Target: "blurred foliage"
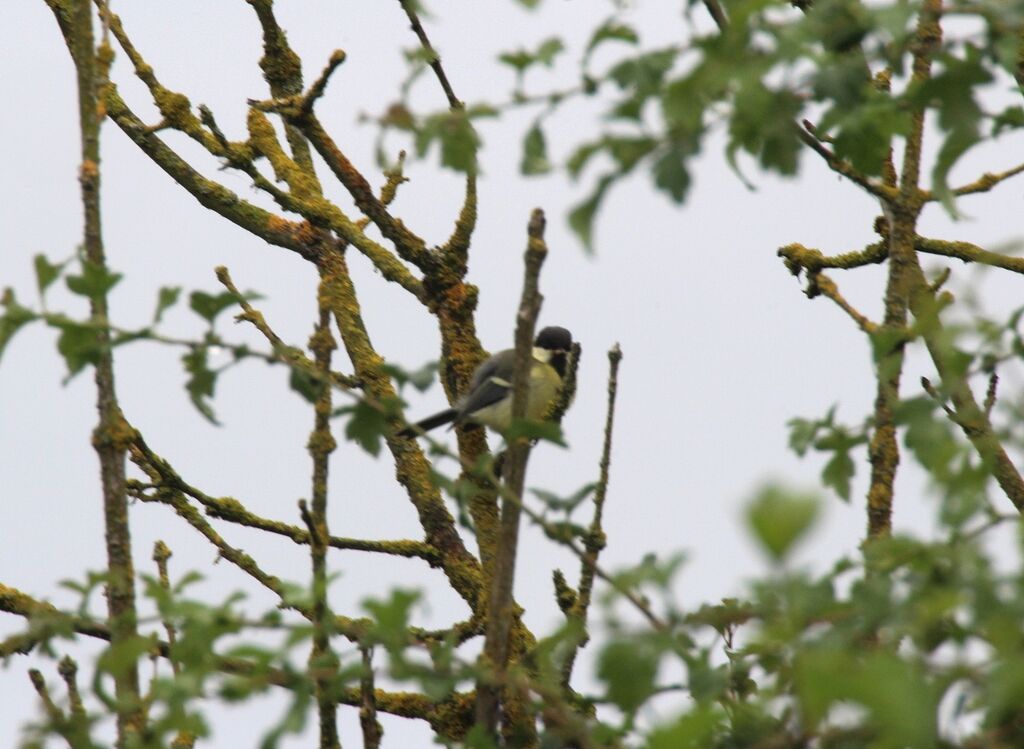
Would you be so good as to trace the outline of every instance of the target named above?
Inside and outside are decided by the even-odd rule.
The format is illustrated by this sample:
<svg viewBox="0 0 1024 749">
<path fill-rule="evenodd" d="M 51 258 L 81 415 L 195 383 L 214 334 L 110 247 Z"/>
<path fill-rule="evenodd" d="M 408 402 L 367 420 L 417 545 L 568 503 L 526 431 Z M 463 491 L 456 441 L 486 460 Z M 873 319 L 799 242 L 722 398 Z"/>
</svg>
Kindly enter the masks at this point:
<svg viewBox="0 0 1024 749">
<path fill-rule="evenodd" d="M 630 3 L 612 3 L 613 14 L 597 22 L 582 50 L 557 36 L 498 54 L 497 59 L 514 72 L 509 98 L 469 102 L 468 113 L 504 114 L 523 109 L 538 112 L 523 141 L 522 174 L 546 174 L 557 165 L 588 185 L 588 194 L 570 214 L 570 225 L 588 248 L 594 247 L 594 222 L 608 189 L 638 169 L 647 170 L 657 190 L 682 203 L 693 183 L 692 162 L 713 132 L 725 133 L 727 162 L 740 175 L 743 154 L 765 171 L 793 177 L 807 157 L 818 158 L 802 145 L 799 131 L 804 124 L 842 160 L 868 177 L 878 177 L 893 140 L 908 133 L 913 112 L 932 112 L 940 137 L 931 176 L 932 188 L 951 212 L 956 211 L 947 178 L 954 165 L 973 147 L 1024 125 L 1024 108 L 1004 95 L 1015 89 L 1020 31 L 1024 18 L 1021 0 L 954 1 L 944 3 L 942 43 L 935 52 L 933 77 L 921 84 L 908 83 L 919 1 L 864 3 L 859 0 L 816 0 L 812 3 L 781 0 L 724 0 L 719 4 L 729 23 L 721 31 L 711 21 L 703 2 L 667 4 L 665 23 L 679 24 L 680 43 L 664 48 L 648 48 L 640 30 L 629 24 Z M 476 159 L 458 155 L 474 139 L 452 123 L 438 127 L 456 115 L 414 111 L 405 86 L 403 94 L 378 121 L 382 137 L 395 130 L 413 133 L 421 155 L 424 141 L 442 140 L 442 164 L 461 170 L 476 166 Z M 577 116 L 556 117 L 559 109 L 581 98 L 594 101 L 600 113 L 582 128 Z M 568 132 L 575 144 L 562 158 L 548 153 L 545 127 Z M 552 68 L 562 87 L 528 86 L 531 71 Z M 411 81 L 425 63 L 410 55 Z M 872 79 L 867 70 L 886 74 Z"/>
<path fill-rule="evenodd" d="M 531 643 L 509 677 L 541 731 L 535 742 L 508 740 L 509 745 L 726 749 L 882 749 L 1024 747 L 1024 526 L 994 489 L 990 471 L 946 411 L 951 394 L 929 385 L 895 405 L 903 456 L 927 475 L 936 527 L 867 540 L 859 551 L 808 564 L 799 549 L 828 507 L 820 492 L 773 482 L 756 491 L 744 514 L 751 538 L 769 557 L 769 572 L 745 585 L 741 595 L 698 606 L 679 595 L 684 556 L 642 558 L 634 566 L 605 576 L 589 622 L 578 614 L 579 594 L 558 570 L 554 585 L 567 623 Z M 649 173 L 657 189 L 681 203 L 694 183 L 692 164 L 711 132 L 725 133 L 725 159 L 737 173 L 750 160 L 762 171 L 791 176 L 802 168 L 801 122 L 855 170 L 878 177 L 893 140 L 908 133 L 913 113 L 931 111 L 939 135 L 931 188 L 953 210 L 949 171 L 973 146 L 1024 126 L 1024 107 L 988 105 L 988 93 L 1013 88 L 1024 26 L 1024 1 L 946 2 L 945 29 L 930 81 L 907 84 L 919 2 L 726 0 L 727 27 L 715 29 L 698 2 L 687 3 L 685 42 L 650 49 L 621 2 L 609 18 L 593 19 L 582 51 L 551 35 L 497 55 L 512 77 L 509 98 L 442 112 L 415 112 L 409 92 L 435 58 L 420 51 L 406 55 L 410 72 L 398 98 L 378 119 L 382 139 L 396 132 L 411 139 L 417 153 L 460 171 L 476 171 L 481 141 L 475 121 L 531 108 L 520 164 L 523 175 L 542 175 L 559 168 L 587 184 L 588 195 L 569 213 L 569 223 L 588 247 L 607 191 L 638 169 Z M 193 573 L 171 581 L 145 577 L 141 593 L 154 615 L 140 621 L 142 636 L 102 650 L 82 680 L 84 700 L 77 718 L 72 678 L 24 735 L 23 747 L 43 747 L 55 733 L 88 748 L 116 711 L 111 680 L 129 664 L 152 658 L 152 677 L 144 687 L 149 726 L 130 748 L 204 745 L 217 702 L 242 702 L 273 690 L 286 695 L 280 715 L 271 717 L 260 746 L 271 747 L 306 728 L 315 708 L 310 616 L 317 592 L 303 583 L 280 581 L 280 607 L 254 613 L 240 592 L 215 603 L 192 592 L 201 579 Z M 24 303 L 8 288 L 0 299 L 0 355 L 23 327 L 37 321 L 53 329 L 70 379 L 95 362 L 102 348 L 152 342 L 182 349 L 186 396 L 211 422 L 219 377 L 228 369 L 252 359 L 286 366 L 290 389 L 312 402 L 326 385 L 293 348 L 261 351 L 227 339 L 216 327 L 222 314 L 256 295 L 162 287 L 142 326 L 122 328 L 78 311 L 53 311 L 53 296 L 63 278 L 69 308 L 112 291 L 122 277 L 79 256 L 55 262 L 40 254 L 34 260 L 38 300 Z M 420 592 L 395 588 L 363 602 L 361 618 L 325 621 L 338 659 L 327 688 L 342 704 L 366 706 L 366 652 L 378 655 L 372 674 L 395 698 L 377 700 L 380 712 L 413 713 L 402 700 L 422 695 L 439 742 L 449 746 L 494 746 L 472 726 L 467 698 L 480 674 L 480 663 L 460 647 L 479 633 L 479 621 L 430 633 L 415 624 L 427 600 Z M 996 400 L 996 372 L 1019 372 L 1024 349 L 1020 310 L 990 315 L 963 293 L 967 315 L 938 342 L 973 388 L 993 394 L 986 404 L 1000 437 L 1018 460 L 1024 445 L 1024 396 L 1013 390 Z M 873 421 L 841 423 L 835 406 L 821 417 L 791 419 L 789 445 L 800 457 L 822 458 L 821 486 L 849 503 L 861 487 Z M 27 619 L 25 632 L 3 642 L 8 664 L 27 649 L 56 660 L 76 633 L 102 621 L 91 603 L 106 577 L 96 574 L 64 583 L 81 601 L 64 613 L 42 604 Z M 567 496 L 536 487 L 527 502 L 549 540 L 589 552 L 606 540 L 573 516 L 604 491 L 590 482 Z M 399 402 L 371 402 L 346 385 L 332 416 L 344 419 L 343 437 L 376 458 L 398 412 Z M 560 157 L 547 145 L 562 106 L 577 97 L 596 101 L 601 114 L 592 133 L 574 130 L 577 143 Z M 435 484 L 457 500 L 463 527 L 472 528 L 467 510 L 493 469 L 483 461 L 435 475 Z M 592 635 L 594 658 L 587 689 L 568 688 L 565 675 L 579 645 Z M 400 387 L 429 388 L 439 369 L 435 362 L 411 371 L 389 364 L 382 371 Z M 168 336 L 163 327 L 184 297 L 199 329 L 191 339 Z M 574 84 L 555 91 L 531 91 L 532 75 L 571 64 Z M 565 444 L 555 425 L 515 424 L 509 434 Z M 1016 548 L 992 540 L 1007 527 L 1016 530 Z M 893 348 L 885 330 L 872 337 L 877 352 Z M 431 456 L 453 458 L 434 442 Z"/>
</svg>

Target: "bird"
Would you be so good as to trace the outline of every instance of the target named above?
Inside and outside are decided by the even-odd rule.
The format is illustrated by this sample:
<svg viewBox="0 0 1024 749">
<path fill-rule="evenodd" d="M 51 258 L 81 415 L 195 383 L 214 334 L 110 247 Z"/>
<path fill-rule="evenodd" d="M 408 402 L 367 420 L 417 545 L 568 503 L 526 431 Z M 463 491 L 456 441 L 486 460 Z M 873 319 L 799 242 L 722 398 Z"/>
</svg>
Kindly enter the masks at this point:
<svg viewBox="0 0 1024 749">
<path fill-rule="evenodd" d="M 482 425 L 499 432 L 506 430 L 511 425 L 512 395 L 512 381 L 515 359 L 515 349 L 506 349 L 495 354 L 478 366 L 473 375 L 467 392 L 451 407 L 404 428 L 397 434 L 402 437 L 414 437 L 445 424 L 456 426 L 468 423 Z M 538 421 L 543 419 L 560 391 L 568 362 L 568 355 L 573 345 L 572 335 L 565 327 L 551 326 L 542 329 L 537 335 L 533 346 L 526 415 L 527 420 Z"/>
</svg>

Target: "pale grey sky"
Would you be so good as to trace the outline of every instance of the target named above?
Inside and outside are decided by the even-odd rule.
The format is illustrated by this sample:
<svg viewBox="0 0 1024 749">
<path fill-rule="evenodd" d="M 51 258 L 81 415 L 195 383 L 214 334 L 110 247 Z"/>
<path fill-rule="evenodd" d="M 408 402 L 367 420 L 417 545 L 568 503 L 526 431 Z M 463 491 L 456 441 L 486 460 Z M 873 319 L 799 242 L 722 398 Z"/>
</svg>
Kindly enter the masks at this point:
<svg viewBox="0 0 1024 749">
<path fill-rule="evenodd" d="M 728 169 L 716 138 L 695 166 L 696 188 L 682 209 L 653 191 L 642 174 L 612 192 L 598 222 L 597 257 L 587 257 L 565 226 L 564 214 L 584 194 L 559 176 L 527 180 L 518 175 L 520 140 L 529 119 L 522 115 L 484 123 L 480 219 L 471 254 L 471 279 L 482 290 L 478 322 L 483 344 L 493 350 L 511 345 L 528 213 L 536 205 L 548 211 L 550 256 L 544 271 L 542 323 L 567 325 L 585 347 L 578 396 L 564 426 L 572 449 L 537 448 L 527 483 L 567 495 L 596 477 L 605 401 L 606 350 L 617 340 L 624 350 L 603 563 L 610 569 L 683 549 L 690 559 L 678 581 L 678 601 L 686 608 L 742 591 L 743 581 L 767 569 L 742 522 L 743 502 L 769 477 L 814 486 L 824 458 L 798 459 L 786 448 L 788 418 L 821 415 L 836 402 L 840 420 L 857 422 L 869 411 L 874 389 L 868 346 L 862 334 L 827 300 L 807 300 L 774 253 L 794 240 L 835 253 L 871 242 L 874 203 L 811 159 L 797 182 L 754 176 L 759 190 L 750 193 Z M 0 363 L 0 471 L 4 521 L 0 581 L 61 605 L 75 600 L 56 583 L 104 565 L 97 459 L 88 444 L 94 418 L 91 372 L 60 386 L 65 373 L 50 331 L 34 326 L 19 332 Z M 238 286 L 260 290 L 267 319 L 288 342 L 304 344 L 314 319 L 315 273 L 295 256 L 263 244 L 200 207 L 108 123 L 103 140 L 104 231 L 110 264 L 126 276 L 111 298 L 113 320 L 126 327 L 146 324 L 161 285 L 218 290 L 212 268 L 227 264 Z M 142 343 L 117 350 L 117 383 L 126 415 L 186 479 L 215 495 L 234 495 L 261 514 L 297 522 L 296 499 L 308 495 L 310 408 L 287 388 L 284 370 L 248 363 L 222 376 L 214 405 L 224 428 L 206 423 L 186 400 L 178 352 Z M 81 239 L 73 67 L 43 0 L 0 2 L 0 25 L 10 32 L 0 52 L 7 112 L 0 129 L 8 146 L 0 182 L 0 217 L 6 229 L 0 260 L 0 284 L 14 286 L 24 301 L 34 300 L 33 254 L 65 258 Z M 244 2 L 122 2 L 114 4 L 135 42 L 166 85 L 210 106 L 230 138 L 244 133 L 245 98 L 266 96 L 257 66 L 261 39 L 254 16 Z M 349 53 L 318 109 L 354 162 L 373 177 L 373 128 L 356 123 L 360 112 L 379 113 L 392 99 L 405 68 L 399 50 L 415 46 L 397 2 L 280 2 L 279 16 L 311 79 L 335 47 Z M 499 100 L 512 87 L 511 73 L 494 62 L 498 52 L 563 34 L 575 60 L 587 32 L 612 6 L 595 0 L 549 2 L 542 14 L 529 14 L 514 4 L 448 1 L 426 23 L 460 98 Z M 415 515 L 392 480 L 393 466 L 344 441 L 332 460 L 330 526 L 337 534 L 374 538 L 418 537 Z M 397 586 L 423 586 L 428 602 L 417 621 L 440 627 L 465 612 L 440 575 L 413 562 L 334 552 L 332 602 L 337 611 L 353 612 L 363 598 Z M 414 367 L 438 356 L 435 327 L 403 291 L 378 278 L 360 256 L 352 255 L 368 326 L 379 349 L 397 363 Z M 131 514 L 138 569 L 150 575 L 152 543 L 163 538 L 173 549 L 172 575 L 199 568 L 208 579 L 199 589 L 214 600 L 248 584 L 233 567 L 213 563 L 213 550 L 165 507 L 134 505 Z M 436 166 L 436 155 L 411 165 L 394 210 L 431 243 L 445 239 L 461 199 L 461 178 Z M 516 587 L 529 624 L 542 633 L 560 623 L 549 580 L 555 566 L 577 575 L 577 562 L 527 526 Z M 1011 183 L 993 197 L 963 204 L 971 219 L 954 225 L 935 207 L 924 218 L 926 233 L 991 245 L 1016 236 L 1022 184 Z M 865 524 L 866 457 L 860 452 L 851 505 L 829 498 L 823 524 L 797 560 L 822 566 L 842 553 L 855 553 Z M 0 669 L 0 746 L 14 746 L 22 723 L 39 715 L 25 671 L 36 659 L 21 658 Z M 251 746 L 283 707 L 269 697 L 258 704 L 218 711 L 208 746 Z M 308 556 L 288 542 L 229 527 L 223 533 L 284 579 L 307 580 Z M 651 47 L 688 34 L 677 3 L 636 0 L 625 13 Z M 927 533 L 931 522 L 920 474 L 904 459 L 895 528 Z M 883 269 L 871 268 L 836 276 L 846 295 L 868 315 L 880 316 Z M 555 156 L 594 130 L 593 111 L 580 105 L 553 119 L 547 133 Z M 981 151 L 954 174 L 960 178 L 1020 161 L 1020 140 Z M 169 141 L 242 196 L 258 200 L 240 174 L 220 171 L 182 138 Z M 131 105 L 155 122 L 146 94 L 119 57 L 113 74 Z M 1020 280 L 998 277 L 985 290 L 994 309 L 1019 305 Z M 423 727 L 387 720 L 385 746 L 426 744 Z M 165 316 L 168 332 L 195 337 L 202 322 L 182 304 Z M 437 387 L 413 402 L 412 415 L 439 409 L 444 398 Z M 532 90 L 565 80 L 573 65 L 527 79 Z M 427 78 L 417 87 L 418 100 L 441 109 L 444 98 Z M 56 289 L 49 306 L 83 314 L 82 301 Z M 904 379 L 909 394 L 929 367 L 913 356 Z M 357 742 L 356 714 L 341 710 L 342 742 Z M 261 343 L 224 314 L 217 326 L 237 339 Z M 18 630 L 22 622 L 0 614 L 0 638 Z M 250 598 L 255 611 L 274 603 L 257 592 Z"/>
</svg>

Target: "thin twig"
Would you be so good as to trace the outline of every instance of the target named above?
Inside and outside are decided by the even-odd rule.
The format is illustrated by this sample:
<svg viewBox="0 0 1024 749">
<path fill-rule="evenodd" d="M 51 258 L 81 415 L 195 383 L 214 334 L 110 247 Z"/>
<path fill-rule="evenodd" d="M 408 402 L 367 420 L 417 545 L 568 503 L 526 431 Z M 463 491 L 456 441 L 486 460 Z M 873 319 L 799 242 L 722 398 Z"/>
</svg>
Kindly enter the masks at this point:
<svg viewBox="0 0 1024 749">
<path fill-rule="evenodd" d="M 954 189 L 953 194 L 957 196 L 961 196 L 987 192 L 997 185 L 1004 181 L 1024 172 L 1024 162 L 1008 170 L 998 173 L 985 173 L 975 181 Z M 929 193 L 927 199 L 932 200 L 939 199 Z"/>
<path fill-rule="evenodd" d="M 997 390 L 999 378 L 997 373 L 994 369 L 990 374 L 988 387 L 983 407 L 985 412 L 986 416 L 990 416 L 997 399 Z"/>
<path fill-rule="evenodd" d="M 440 84 L 447 98 L 449 105 L 452 110 L 462 109 L 464 105 L 455 94 L 442 65 L 440 56 L 431 43 L 419 19 L 412 2 L 408 0 L 399 0 L 401 5 L 409 20 L 413 31 L 417 36 L 424 50 L 428 53 L 430 60 L 429 64 Z"/>
<path fill-rule="evenodd" d="M 167 563 L 172 554 L 168 546 L 162 541 L 158 540 L 154 545 L 153 558 L 157 565 L 160 586 L 167 592 L 171 590 Z M 176 630 L 173 624 L 168 620 L 164 620 L 163 625 L 167 634 L 167 641 L 169 646 L 172 650 L 176 643 Z M 179 673 L 180 667 L 177 661 L 171 656 L 170 661 L 172 672 L 176 677 Z"/>
<path fill-rule="evenodd" d="M 715 22 L 720 31 L 724 32 L 727 28 L 729 23 L 726 15 L 718 0 L 704 0 L 704 4 L 710 15 Z"/>
<path fill-rule="evenodd" d="M 565 687 L 569 686 L 576 657 L 580 648 L 586 645 L 588 638 L 586 627 L 598 558 L 606 543 L 606 539 L 602 525 L 603 511 L 608 489 L 616 398 L 618 386 L 618 371 L 622 356 L 621 347 L 617 343 L 608 351 L 609 369 L 607 390 L 608 394 L 606 417 L 598 483 L 595 491 L 593 516 L 585 540 L 585 554 L 581 562 L 580 581 L 576 600 L 570 611 L 570 618 L 580 627 L 579 638 L 568 653 L 562 669 L 562 682 Z"/>
<path fill-rule="evenodd" d="M 857 310 L 843 297 L 834 281 L 823 273 L 813 275 L 813 284 L 815 289 L 830 299 L 846 313 L 858 326 L 864 332 L 870 335 L 876 332 L 879 326 Z"/>
</svg>

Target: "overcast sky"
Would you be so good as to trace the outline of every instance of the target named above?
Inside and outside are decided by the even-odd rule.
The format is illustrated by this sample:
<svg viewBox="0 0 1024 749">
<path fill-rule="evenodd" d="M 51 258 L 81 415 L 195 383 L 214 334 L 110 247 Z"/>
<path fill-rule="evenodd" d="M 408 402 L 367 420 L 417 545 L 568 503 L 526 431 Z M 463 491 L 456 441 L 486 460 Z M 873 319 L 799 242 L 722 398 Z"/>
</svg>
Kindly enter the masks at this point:
<svg viewBox="0 0 1024 749">
<path fill-rule="evenodd" d="M 826 299 L 808 301 L 776 256 L 777 247 L 794 241 L 835 253 L 871 243 L 876 204 L 809 158 L 797 182 L 755 176 L 757 191 L 748 191 L 725 165 L 720 140 L 712 140 L 695 168 L 696 188 L 683 208 L 654 193 L 642 174 L 613 191 L 599 219 L 596 257 L 587 257 L 565 226 L 565 213 L 584 194 L 559 176 L 527 180 L 518 174 L 521 136 L 530 120 L 525 114 L 482 125 L 480 218 L 471 253 L 470 280 L 480 287 L 479 333 L 490 350 L 511 346 L 527 218 L 535 205 L 548 211 L 550 255 L 540 282 L 545 296 L 541 322 L 570 327 L 584 348 L 578 395 L 565 423 L 569 451 L 541 445 L 531 461 L 528 484 L 566 495 L 596 478 L 605 400 L 606 350 L 617 341 L 624 350 L 603 563 L 610 569 L 683 550 L 689 559 L 676 588 L 680 605 L 690 607 L 742 592 L 745 580 L 768 569 L 743 524 L 742 507 L 759 485 L 772 478 L 814 486 L 823 458 L 798 459 L 786 448 L 788 418 L 822 415 L 837 402 L 839 419 L 857 423 L 869 412 L 875 389 L 864 336 Z M 33 325 L 14 338 L 0 365 L 0 482 L 3 505 L 0 581 L 61 605 L 75 601 L 57 582 L 105 565 L 97 462 L 88 440 L 95 421 L 91 372 L 67 384 L 52 332 Z M 116 381 L 126 416 L 187 480 L 214 495 L 233 495 L 262 515 L 298 522 L 296 500 L 309 494 L 311 408 L 287 388 L 285 370 L 250 362 L 221 377 L 214 406 L 224 427 L 213 427 L 188 403 L 178 352 L 145 343 L 117 350 Z M 146 324 L 161 285 L 218 291 L 212 268 L 226 264 L 240 287 L 260 290 L 267 319 L 289 343 L 304 344 L 315 316 L 315 271 L 291 253 L 270 247 L 203 209 L 109 123 L 103 137 L 104 232 L 110 265 L 126 276 L 111 296 L 112 318 L 124 328 Z M 81 239 L 81 212 L 76 175 L 79 148 L 73 70 L 54 21 L 42 0 L 0 2 L 0 26 L 10 31 L 0 51 L 6 114 L 0 126 L 6 148 L 0 179 L 1 284 L 13 286 L 26 303 L 36 298 L 31 256 L 68 257 Z M 374 182 L 373 131 L 358 115 L 381 112 L 393 99 L 405 69 L 400 50 L 415 46 L 397 2 L 280 2 L 279 16 L 311 79 L 336 47 L 349 54 L 317 108 L 348 155 Z M 123 2 L 114 7 L 165 85 L 210 106 L 230 138 L 244 138 L 245 99 L 267 95 L 256 63 L 262 51 L 256 19 L 244 2 Z M 499 52 L 561 34 L 569 45 L 566 62 L 578 59 L 588 32 L 612 6 L 595 0 L 553 0 L 537 15 L 514 4 L 448 0 L 426 24 L 459 96 L 469 102 L 500 99 L 512 87 L 511 73 L 494 62 Z M 332 533 L 367 538 L 419 537 L 415 514 L 393 480 L 393 466 L 344 441 L 333 457 L 329 517 Z M 360 600 L 398 585 L 423 587 L 428 602 L 416 622 L 440 627 L 466 613 L 439 573 L 414 562 L 332 551 L 332 604 L 338 612 L 357 613 Z M 396 364 L 415 367 L 438 357 L 437 327 L 401 289 L 385 282 L 354 252 L 352 261 L 373 342 Z M 165 507 L 134 505 L 130 511 L 138 570 L 150 575 L 152 543 L 163 538 L 173 550 L 172 575 L 199 568 L 208 579 L 197 591 L 215 601 L 249 583 L 227 563 L 214 567 L 214 551 Z M 410 166 L 394 211 L 432 244 L 446 239 L 461 200 L 461 178 L 439 168 L 434 155 Z M 579 564 L 527 526 L 515 591 L 535 632 L 548 632 L 560 622 L 549 580 L 555 566 L 576 577 Z M 971 218 L 954 225 L 935 207 L 923 219 L 925 234 L 992 246 L 1017 236 L 1022 183 L 963 206 Z M 859 452 L 852 504 L 829 497 L 823 523 L 796 561 L 823 568 L 839 554 L 855 552 L 865 527 L 866 456 Z M 23 658 L 0 670 L 0 747 L 15 744 L 22 723 L 38 714 Z M 284 579 L 308 580 L 308 555 L 290 542 L 228 527 L 223 533 Z M 214 747 L 251 745 L 282 706 L 268 699 L 214 715 Z M 677 3 L 636 0 L 624 14 L 651 47 L 689 34 Z M 920 474 L 904 459 L 894 521 L 896 529 L 928 534 L 932 521 Z M 843 292 L 865 313 L 880 319 L 884 268 L 874 267 L 835 276 Z M 596 130 L 592 109 L 581 105 L 553 119 L 547 133 L 555 157 Z M 982 150 L 954 173 L 955 182 L 1020 161 L 1018 143 Z M 257 200 L 243 175 L 223 171 L 181 138 L 168 141 L 240 195 Z M 113 75 L 135 111 L 156 122 L 145 92 L 119 56 Z M 990 276 L 985 301 L 996 311 L 1020 304 L 1019 279 Z M 201 336 L 201 321 L 182 304 L 166 315 L 167 332 L 187 337 Z M 384 745 L 426 744 L 423 728 L 388 720 Z M 571 81 L 574 63 L 527 80 L 530 91 Z M 416 101 L 440 110 L 445 102 L 431 79 L 421 81 Z M 410 414 L 427 414 L 444 404 L 436 388 L 415 398 Z M 50 308 L 85 316 L 82 300 L 56 290 Z M 904 381 L 909 395 L 929 368 L 912 355 Z M 237 340 L 262 343 L 223 315 L 217 328 Z M 341 710 L 342 740 L 357 743 L 357 715 Z M 0 615 L 0 638 L 20 630 L 21 620 Z M 250 598 L 254 612 L 274 605 L 257 591 Z"/>
</svg>

